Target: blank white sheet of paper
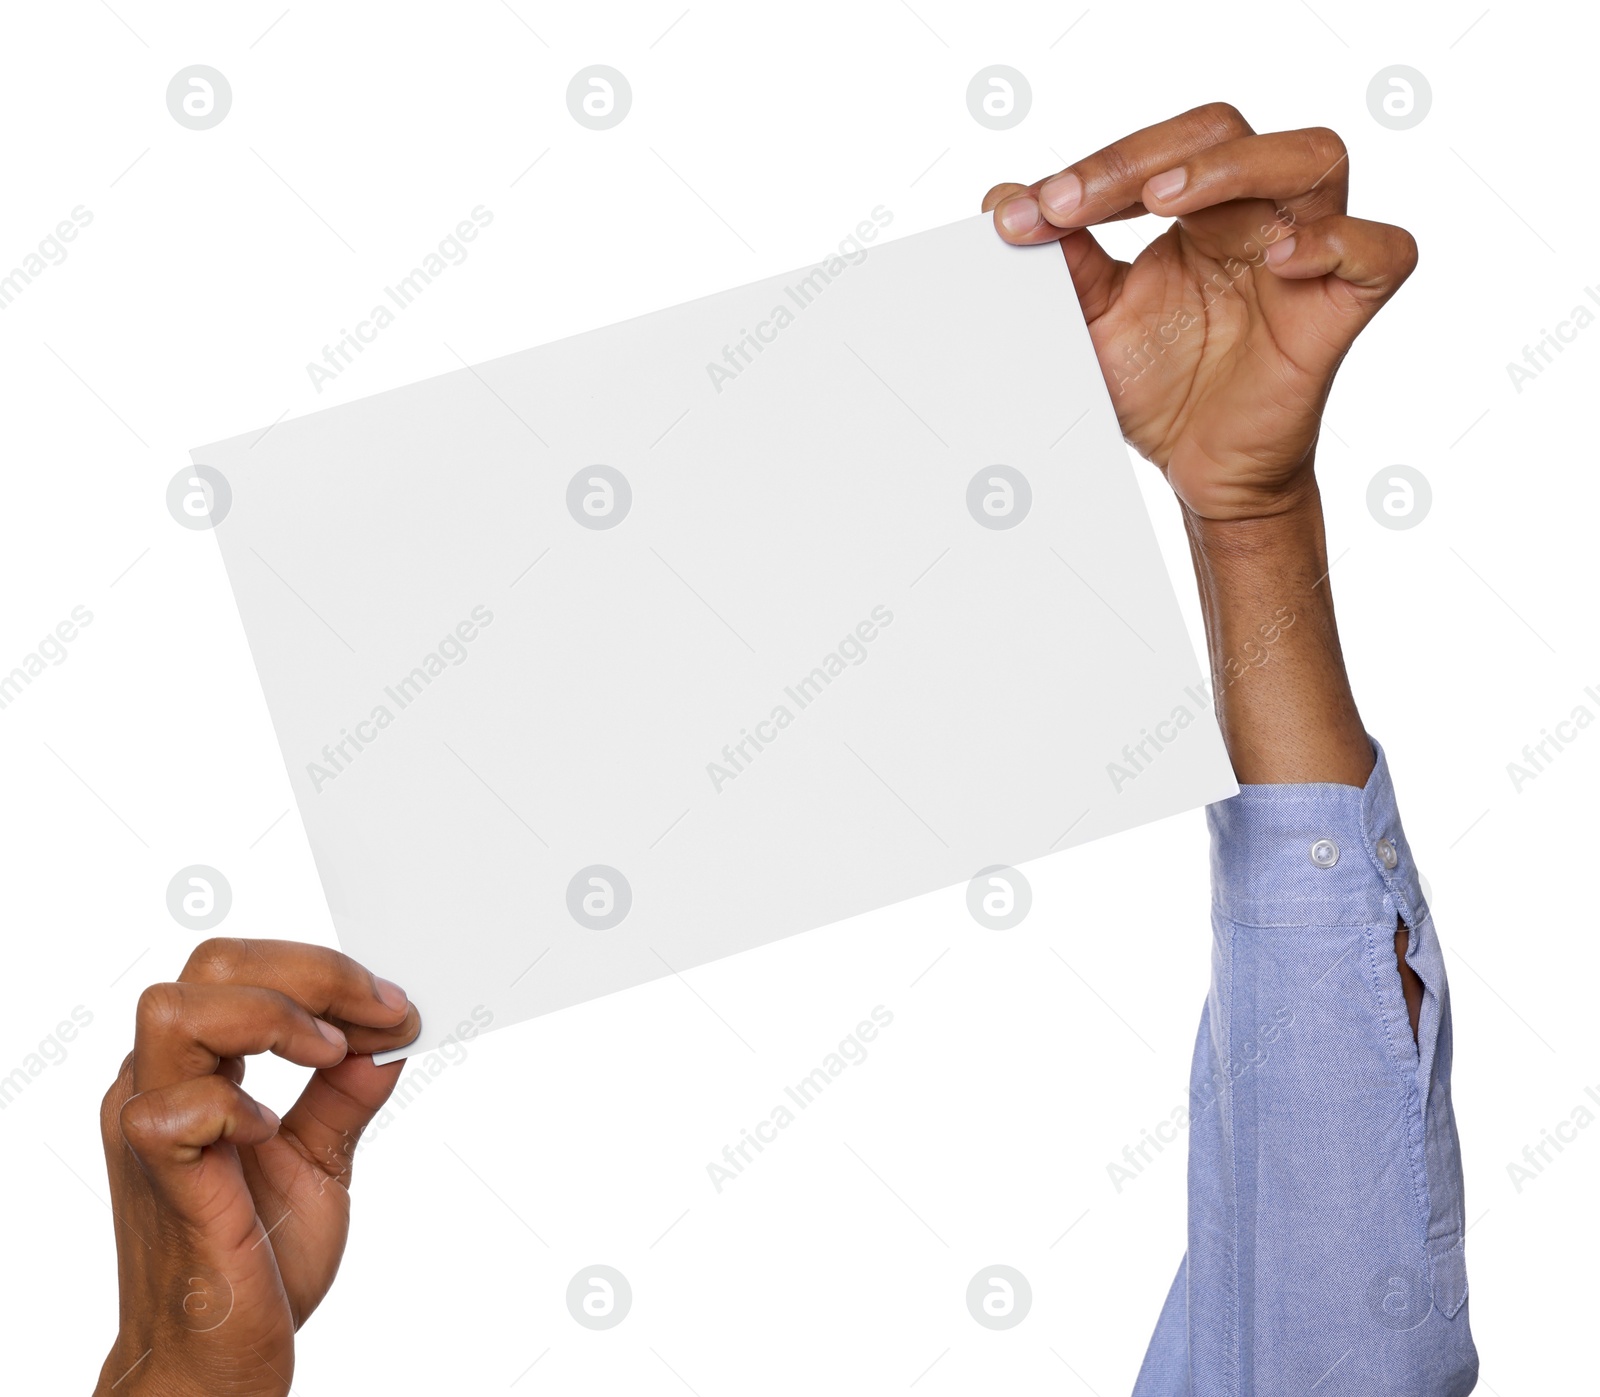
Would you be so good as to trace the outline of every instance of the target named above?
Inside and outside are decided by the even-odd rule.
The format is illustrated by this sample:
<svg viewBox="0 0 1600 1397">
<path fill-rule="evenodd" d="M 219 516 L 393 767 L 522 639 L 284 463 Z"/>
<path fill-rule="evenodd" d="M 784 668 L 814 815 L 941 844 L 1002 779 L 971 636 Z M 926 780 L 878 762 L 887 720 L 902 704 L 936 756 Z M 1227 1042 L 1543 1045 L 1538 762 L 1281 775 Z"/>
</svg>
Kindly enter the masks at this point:
<svg viewBox="0 0 1600 1397">
<path fill-rule="evenodd" d="M 371 397 L 197 450 L 223 556 L 342 947 L 406 987 L 424 1017 L 418 1042 L 384 1060 L 435 1047 L 466 1021 L 503 1027 L 1234 794 L 1237 788 L 1060 251 L 1005 246 L 983 216 Z"/>
</svg>

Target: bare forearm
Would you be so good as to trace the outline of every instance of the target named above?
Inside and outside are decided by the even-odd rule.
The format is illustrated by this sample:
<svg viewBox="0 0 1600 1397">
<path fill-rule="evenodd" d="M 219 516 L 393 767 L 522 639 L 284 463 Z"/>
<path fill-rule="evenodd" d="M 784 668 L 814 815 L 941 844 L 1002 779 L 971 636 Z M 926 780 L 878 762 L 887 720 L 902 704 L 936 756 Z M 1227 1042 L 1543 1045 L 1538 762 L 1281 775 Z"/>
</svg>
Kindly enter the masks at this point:
<svg viewBox="0 0 1600 1397">
<path fill-rule="evenodd" d="M 1184 511 L 1205 621 L 1218 716 L 1238 781 L 1251 784 L 1325 782 L 1363 786 L 1373 766 L 1373 754 L 1354 701 L 1341 652 L 1327 576 L 1328 568 L 1320 499 L 1313 485 L 1293 508 L 1267 518 L 1219 522 Z"/>
<path fill-rule="evenodd" d="M 1320 498 L 1313 482 L 1298 502 L 1283 513 L 1251 520 L 1219 522 L 1184 513 L 1206 626 L 1218 717 L 1238 781 L 1245 784 L 1332 783 L 1363 787 L 1372 771 L 1375 756 L 1355 704 L 1341 650 L 1331 597 Z M 1406 959 L 1409 932 L 1397 923 L 1393 944 L 1413 1034 L 1417 1032 L 1423 986 Z"/>
</svg>

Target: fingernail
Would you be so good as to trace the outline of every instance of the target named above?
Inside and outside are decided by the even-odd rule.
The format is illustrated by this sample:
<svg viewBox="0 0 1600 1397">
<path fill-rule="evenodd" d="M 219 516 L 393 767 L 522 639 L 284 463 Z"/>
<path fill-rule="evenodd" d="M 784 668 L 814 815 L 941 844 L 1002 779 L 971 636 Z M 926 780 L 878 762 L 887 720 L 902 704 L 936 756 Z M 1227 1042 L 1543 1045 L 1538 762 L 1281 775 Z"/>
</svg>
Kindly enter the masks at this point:
<svg viewBox="0 0 1600 1397">
<path fill-rule="evenodd" d="M 275 1134 L 279 1128 L 281 1118 L 269 1108 L 257 1102 L 257 1108 L 261 1116 Z"/>
<path fill-rule="evenodd" d="M 1042 186 L 1039 193 L 1040 201 L 1051 216 L 1056 219 L 1068 217 L 1077 209 L 1083 197 L 1083 186 L 1079 177 L 1070 173 L 1055 177 Z"/>
<path fill-rule="evenodd" d="M 1187 181 L 1187 171 L 1182 167 L 1153 176 L 1147 183 L 1148 192 L 1157 200 L 1164 201 L 1170 200 L 1183 190 Z"/>
<path fill-rule="evenodd" d="M 1269 265 L 1279 265 L 1286 261 L 1294 254 L 1296 238 L 1292 235 L 1269 245 L 1265 252 L 1265 259 Z"/>
<path fill-rule="evenodd" d="M 1017 236 L 1030 232 L 1040 223 L 1039 207 L 1032 198 L 1024 196 L 1008 200 L 999 207 L 999 221 L 1005 232 Z"/>
<path fill-rule="evenodd" d="M 335 1026 L 325 1021 L 319 1019 L 315 1020 L 318 1030 L 325 1039 L 331 1044 L 342 1048 L 347 1047 L 347 1040 L 345 1035 Z"/>
<path fill-rule="evenodd" d="M 404 1009 L 409 1001 L 406 993 L 399 985 L 380 977 L 375 977 L 375 984 L 377 995 L 384 1004 L 392 1009 L 399 1010 Z"/>
</svg>

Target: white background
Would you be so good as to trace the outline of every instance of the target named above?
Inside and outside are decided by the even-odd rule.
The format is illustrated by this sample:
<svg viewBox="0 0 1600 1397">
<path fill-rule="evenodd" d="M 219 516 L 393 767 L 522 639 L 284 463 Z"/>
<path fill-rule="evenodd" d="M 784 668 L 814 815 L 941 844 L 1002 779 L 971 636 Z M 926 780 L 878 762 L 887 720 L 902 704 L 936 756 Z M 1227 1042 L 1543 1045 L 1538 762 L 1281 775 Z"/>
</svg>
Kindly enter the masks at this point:
<svg viewBox="0 0 1600 1397">
<path fill-rule="evenodd" d="M 7 14 L 7 183 L 0 260 L 9 270 L 79 204 L 94 220 L 0 315 L 7 507 L 0 519 L 0 669 L 9 670 L 79 604 L 95 619 L 0 718 L 6 945 L 0 1075 L 23 1063 L 78 1005 L 94 1022 L 1 1113 L 9 1252 L 0 1294 L 17 1336 L 7 1364 L 24 1386 L 87 1391 L 114 1331 L 116 1282 L 95 1108 L 129 1043 L 139 988 L 175 974 L 196 936 L 168 914 L 164 890 L 180 866 L 214 864 L 233 884 L 228 933 L 332 941 L 328 916 L 214 543 L 167 515 L 165 486 L 197 444 L 781 271 L 821 254 L 882 203 L 898 236 L 967 215 L 992 182 L 1035 178 L 1129 130 L 1210 99 L 1233 100 L 1258 129 L 1332 124 L 1352 148 L 1353 212 L 1407 225 L 1423 247 L 1420 272 L 1355 349 L 1331 401 L 1320 460 L 1341 619 L 1364 718 L 1390 751 L 1409 834 L 1432 890 L 1456 1000 L 1456 1105 L 1466 1154 L 1473 1329 L 1496 1397 L 1571 1389 L 1584 1373 L 1600 1130 L 1583 1129 L 1520 1191 L 1506 1169 L 1599 1086 L 1592 1012 L 1595 728 L 1517 793 L 1505 766 L 1600 684 L 1594 617 L 1592 394 L 1600 327 L 1517 393 L 1505 365 L 1570 313 L 1593 282 L 1592 32 L 1574 8 L 1318 4 L 1214 10 L 1194 5 L 720 4 L 186 5 L 71 0 Z M 1198 813 L 1033 865 L 1033 913 L 1014 933 L 978 930 L 956 889 L 487 1037 L 372 1136 L 357 1170 L 355 1232 L 338 1286 L 301 1336 L 298 1390 L 741 1392 L 1127 1392 L 1183 1244 L 1184 1160 L 1176 1145 L 1117 1193 L 1105 1166 L 1180 1103 L 1209 954 L 1204 826 Z M 495 218 L 470 251 L 319 397 L 304 368 L 479 203 Z M 878 1004 L 896 1016 L 869 1055 L 718 1196 L 705 1169 Z M 1030 1277 L 1034 1311 L 1013 1331 L 980 1329 L 962 1301 L 973 1271 L 1002 1261 Z M 579 1329 L 562 1301 L 572 1273 L 598 1261 L 630 1277 L 635 1308 L 614 1331 Z M 612 131 L 583 130 L 564 104 L 568 78 L 593 62 L 627 74 L 634 108 Z M 967 81 L 994 62 L 1028 75 L 1034 106 L 1020 126 L 995 134 L 967 114 Z M 1415 530 L 1381 529 L 1364 504 L 1368 480 L 1396 462 L 1427 475 L 1435 503 Z M 225 73 L 234 105 L 212 131 L 185 130 L 166 111 L 168 79 L 193 62 Z M 1413 130 L 1386 130 L 1367 111 L 1368 80 L 1396 62 L 1427 74 L 1434 106 Z M 1151 507 L 1198 636 L 1179 523 L 1158 476 L 1144 472 Z M 297 1073 L 256 1064 L 251 1087 L 282 1111 Z M 1150 228 L 1125 223 L 1106 236 L 1126 256 Z"/>
</svg>

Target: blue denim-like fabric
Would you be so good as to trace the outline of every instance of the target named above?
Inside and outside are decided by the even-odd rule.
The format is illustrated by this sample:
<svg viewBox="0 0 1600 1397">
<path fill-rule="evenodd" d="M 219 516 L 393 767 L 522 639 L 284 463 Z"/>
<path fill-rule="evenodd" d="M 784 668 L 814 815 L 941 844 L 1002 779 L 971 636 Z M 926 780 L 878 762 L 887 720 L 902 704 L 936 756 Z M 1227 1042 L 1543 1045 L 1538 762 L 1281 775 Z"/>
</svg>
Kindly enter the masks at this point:
<svg viewBox="0 0 1600 1397">
<path fill-rule="evenodd" d="M 1238 796 L 1210 807 L 1214 934 L 1211 987 L 1202 1016 L 1190 1080 L 1188 1248 L 1156 1327 L 1133 1397 L 1463 1397 L 1475 1386 L 1478 1362 L 1469 1330 L 1460 1154 L 1450 1095 L 1451 1038 L 1449 1001 L 1441 952 L 1399 818 L 1385 756 L 1375 742 L 1376 765 L 1364 788 L 1332 784 L 1243 786 Z M 1398 919 L 1411 930 L 1407 959 L 1426 989 L 1414 1043 L 1392 945 Z M 1322 839 L 1338 846 L 1337 862 L 1319 867 L 1310 851 Z M 1382 858 L 1381 840 L 1393 844 L 1395 868 Z"/>
</svg>

